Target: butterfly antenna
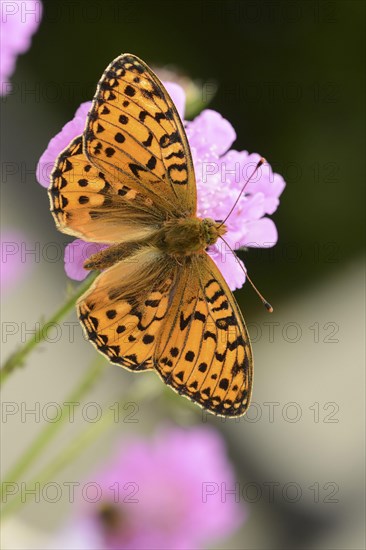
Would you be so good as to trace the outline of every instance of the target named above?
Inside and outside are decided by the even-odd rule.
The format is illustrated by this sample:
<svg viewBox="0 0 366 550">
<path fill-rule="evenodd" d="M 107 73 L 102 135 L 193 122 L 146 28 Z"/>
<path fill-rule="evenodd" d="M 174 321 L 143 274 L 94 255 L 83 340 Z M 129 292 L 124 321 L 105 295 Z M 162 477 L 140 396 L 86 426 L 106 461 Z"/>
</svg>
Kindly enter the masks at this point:
<svg viewBox="0 0 366 550">
<path fill-rule="evenodd" d="M 234 204 L 226 217 L 220 224 L 218 228 L 225 224 L 225 223 L 234 210 L 244 191 L 247 185 L 256 173 L 260 167 L 262 165 L 266 162 L 265 158 L 262 157 L 258 162 L 255 168 L 244 184 Z"/>
<path fill-rule="evenodd" d="M 233 250 L 227 242 L 221 235 L 220 237 L 233 254 L 239 265 L 245 274 L 246 277 L 254 290 L 257 294 L 260 299 L 267 310 L 267 311 L 271 313 L 273 312 L 273 308 L 271 305 L 263 296 L 259 291 L 252 281 L 247 272 L 247 271 L 242 264 L 237 256 Z"/>
</svg>

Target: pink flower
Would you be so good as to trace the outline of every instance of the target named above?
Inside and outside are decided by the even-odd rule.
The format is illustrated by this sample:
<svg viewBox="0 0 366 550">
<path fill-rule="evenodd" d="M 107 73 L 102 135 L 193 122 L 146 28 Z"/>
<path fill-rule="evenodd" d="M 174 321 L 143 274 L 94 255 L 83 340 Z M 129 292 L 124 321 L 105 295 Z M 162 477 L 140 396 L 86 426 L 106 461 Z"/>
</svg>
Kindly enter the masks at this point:
<svg viewBox="0 0 366 550">
<path fill-rule="evenodd" d="M 80 239 L 75 239 L 72 243 L 68 244 L 65 249 L 65 270 L 67 275 L 72 279 L 79 281 L 84 280 L 90 272 L 84 269 L 84 262 L 92 255 L 108 247 L 108 245 L 100 243 L 86 242 Z"/>
<path fill-rule="evenodd" d="M 50 184 L 50 176 L 57 158 L 62 150 L 64 150 L 74 138 L 82 133 L 85 127 L 87 114 L 91 106 L 91 101 L 82 103 L 77 110 L 73 119 L 64 125 L 61 131 L 51 139 L 46 149 L 42 155 L 38 163 L 36 176 L 39 182 L 43 187 L 48 188 Z"/>
<path fill-rule="evenodd" d="M 128 445 L 124 444 L 117 455 L 100 471 L 80 485 L 83 496 L 79 501 L 78 510 L 73 511 L 73 519 L 58 541 L 62 548 L 110 550 L 125 549 L 171 549 L 197 550 L 230 535 L 242 524 L 246 516 L 245 509 L 235 499 L 232 494 L 222 499 L 223 490 L 231 491 L 235 486 L 234 473 L 226 455 L 224 444 L 218 433 L 208 428 L 198 427 L 189 429 L 173 428 L 160 433 L 153 441 L 138 439 Z"/>
<path fill-rule="evenodd" d="M 26 52 L 30 47 L 32 35 L 37 31 L 42 15 L 42 4 L 40 0 L 19 0 L 5 1 L 1 0 L 0 33 L 0 95 L 5 95 L 10 92 L 11 86 L 8 80 L 14 71 L 17 57 L 18 55 Z"/>
<path fill-rule="evenodd" d="M 22 278 L 24 278 L 29 269 L 29 262 L 26 262 L 27 258 L 26 257 L 27 241 L 24 235 L 16 231 L 4 230 L 1 237 L 1 254 L 0 273 L 1 293 L 3 297 L 6 293 L 16 287 Z"/>
<path fill-rule="evenodd" d="M 185 123 L 187 134 L 193 157 L 197 184 L 198 198 L 197 216 L 208 217 L 218 220 L 224 220 L 237 199 L 245 183 L 254 170 L 261 157 L 257 154 L 250 154 L 246 151 L 239 152 L 230 149 L 237 136 L 231 124 L 215 111 L 206 109 L 192 121 Z M 264 163 L 250 180 L 226 224 L 228 231 L 224 238 L 232 249 L 238 249 L 244 247 L 270 247 L 277 243 L 277 232 L 274 222 L 266 215 L 271 215 L 277 208 L 280 196 L 285 186 L 285 182 L 279 174 L 273 173 L 269 164 Z M 51 140 L 39 163 L 37 171 L 38 181 L 47 188 L 49 184 L 49 175 L 58 155 L 72 139 L 84 131 L 87 111 L 92 103 L 84 103 L 79 108 L 73 120 L 64 126 L 61 132 Z M 245 281 L 245 275 L 242 268 L 243 264 L 224 242 L 220 239 L 209 251 L 232 290 L 240 288 Z M 183 89 L 175 83 L 164 83 L 178 109 L 180 116 L 184 118 L 185 97 Z M 74 257 L 75 265 L 69 266 L 69 260 L 65 261 L 66 272 L 72 278 L 80 280 L 86 277 L 87 273 L 82 266 L 85 256 L 81 259 L 75 253 Z"/>
</svg>

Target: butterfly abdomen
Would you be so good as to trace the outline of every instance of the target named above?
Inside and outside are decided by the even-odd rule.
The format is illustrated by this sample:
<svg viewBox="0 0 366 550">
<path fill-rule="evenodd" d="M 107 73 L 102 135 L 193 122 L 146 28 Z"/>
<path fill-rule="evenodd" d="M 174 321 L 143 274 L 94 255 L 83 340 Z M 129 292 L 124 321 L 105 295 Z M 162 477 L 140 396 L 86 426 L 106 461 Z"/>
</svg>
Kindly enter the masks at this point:
<svg viewBox="0 0 366 550">
<path fill-rule="evenodd" d="M 194 217 L 172 219 L 167 221 L 157 235 L 156 244 L 158 248 L 168 254 L 175 255 L 188 255 L 203 251 L 209 246 L 215 243 L 219 237 L 226 232 L 226 228 L 213 220 L 209 218 L 201 219 Z"/>
<path fill-rule="evenodd" d="M 127 242 L 110 246 L 109 248 L 100 251 L 94 254 L 88 258 L 84 264 L 84 269 L 91 270 L 103 270 L 130 256 L 139 249 L 139 242 Z"/>
</svg>

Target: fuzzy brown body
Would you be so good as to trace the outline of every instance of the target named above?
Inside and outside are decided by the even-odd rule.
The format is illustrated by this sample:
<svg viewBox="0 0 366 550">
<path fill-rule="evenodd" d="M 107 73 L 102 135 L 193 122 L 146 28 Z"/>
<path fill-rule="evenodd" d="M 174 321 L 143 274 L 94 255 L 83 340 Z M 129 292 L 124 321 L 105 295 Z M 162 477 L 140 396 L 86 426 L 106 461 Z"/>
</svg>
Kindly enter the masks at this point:
<svg viewBox="0 0 366 550">
<path fill-rule="evenodd" d="M 156 231 L 152 231 L 151 235 L 143 240 L 113 245 L 107 249 L 97 253 L 89 258 L 83 266 L 87 269 L 105 269 L 111 266 L 134 253 L 142 245 L 148 245 L 153 246 L 165 253 L 176 258 L 187 256 L 193 254 L 202 252 L 209 246 L 215 243 L 220 236 L 226 234 L 226 227 L 210 218 L 201 219 L 196 217 L 180 218 L 172 219 L 164 223 L 162 227 Z"/>
<path fill-rule="evenodd" d="M 195 217 L 187 218 L 173 219 L 166 222 L 158 234 L 157 246 L 161 250 L 171 255 L 180 256 L 184 256 L 203 251 L 209 246 L 215 243 L 219 237 L 226 232 L 226 228 L 213 220 L 209 218 L 200 219 Z"/>
</svg>

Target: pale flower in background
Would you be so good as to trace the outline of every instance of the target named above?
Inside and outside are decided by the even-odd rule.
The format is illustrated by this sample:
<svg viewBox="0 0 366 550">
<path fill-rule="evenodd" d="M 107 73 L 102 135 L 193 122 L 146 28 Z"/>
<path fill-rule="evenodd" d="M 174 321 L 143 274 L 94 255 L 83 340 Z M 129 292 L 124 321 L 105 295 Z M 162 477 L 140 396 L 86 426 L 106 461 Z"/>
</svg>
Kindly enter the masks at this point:
<svg viewBox="0 0 366 550">
<path fill-rule="evenodd" d="M 0 31 L 0 95 L 5 95 L 10 92 L 12 88 L 9 79 L 14 71 L 18 55 L 25 53 L 30 48 L 32 35 L 37 31 L 42 17 L 42 4 L 40 0 L 1 0 Z"/>
<path fill-rule="evenodd" d="M 1 236 L 1 252 L 0 275 L 1 294 L 3 298 L 9 291 L 13 290 L 20 281 L 29 273 L 31 260 L 28 256 L 28 262 L 26 253 L 27 247 L 27 240 L 25 236 L 18 231 L 3 228 Z"/>
<path fill-rule="evenodd" d="M 137 438 L 129 444 L 125 442 L 110 462 L 105 464 L 101 470 L 79 485 L 85 488 L 89 482 L 89 502 L 81 498 L 72 510 L 70 522 L 54 543 L 65 550 L 115 550 L 174 549 L 196 550 L 229 536 L 242 525 L 246 518 L 246 509 L 231 496 L 223 497 L 222 487 L 232 490 L 235 485 L 234 472 L 226 454 L 225 443 L 217 432 L 209 428 L 196 427 L 188 429 L 172 428 L 161 432 L 152 440 Z"/>
</svg>

